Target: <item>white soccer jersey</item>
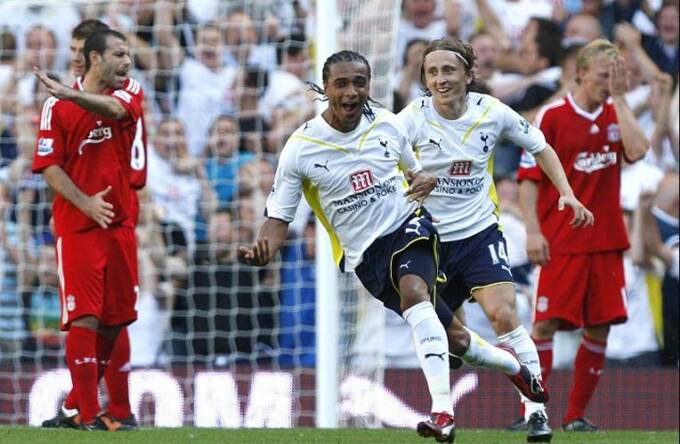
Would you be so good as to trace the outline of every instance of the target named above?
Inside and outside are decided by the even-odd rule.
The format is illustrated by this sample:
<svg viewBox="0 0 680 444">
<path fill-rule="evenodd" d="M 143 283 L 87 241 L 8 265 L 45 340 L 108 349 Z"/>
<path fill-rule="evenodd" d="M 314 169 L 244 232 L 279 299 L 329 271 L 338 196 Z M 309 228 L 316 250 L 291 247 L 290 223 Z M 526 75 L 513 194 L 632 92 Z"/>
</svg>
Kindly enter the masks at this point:
<svg viewBox="0 0 680 444">
<path fill-rule="evenodd" d="M 344 253 L 344 270 L 351 270 L 361 263 L 362 253 L 378 238 L 396 230 L 417 207 L 417 203 L 408 201 L 404 194 L 408 187 L 402 171 L 420 172 L 421 167 L 412 150 L 404 129 L 394 114 L 386 110 L 376 109 L 376 118 L 372 122 L 364 116 L 356 129 L 347 133 L 335 130 L 320 115 L 309 121 L 294 132 L 288 140 L 281 153 L 272 189 L 266 204 L 266 216 L 291 222 L 303 193 L 315 213 L 329 232 L 333 246 L 334 257 L 338 265 Z"/>
<path fill-rule="evenodd" d="M 434 109 L 431 97 L 422 97 L 415 100 L 399 113 L 398 117 L 405 127 L 412 146 L 422 164 L 424 171 L 437 176 L 437 185 L 425 202 L 425 207 L 440 221 L 435 224 L 443 241 L 453 241 L 467 238 L 498 222 L 499 211 L 495 187 L 493 181 L 493 150 L 500 139 L 506 138 L 535 155 L 545 148 L 545 139 L 542 132 L 496 98 L 484 94 L 468 93 L 467 110 L 458 120 L 449 120 L 442 117 Z"/>
</svg>

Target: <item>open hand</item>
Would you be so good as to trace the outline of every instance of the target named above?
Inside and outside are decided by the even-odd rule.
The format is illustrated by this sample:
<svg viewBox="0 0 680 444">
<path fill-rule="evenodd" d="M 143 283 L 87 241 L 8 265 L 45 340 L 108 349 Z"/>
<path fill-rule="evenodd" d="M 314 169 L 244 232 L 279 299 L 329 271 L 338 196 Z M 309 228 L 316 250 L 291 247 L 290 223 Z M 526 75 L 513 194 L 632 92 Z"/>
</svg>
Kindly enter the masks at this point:
<svg viewBox="0 0 680 444">
<path fill-rule="evenodd" d="M 107 228 L 112 221 L 115 215 L 112 204 L 104 200 L 104 196 L 111 191 L 112 187 L 108 186 L 107 188 L 89 197 L 82 211 L 89 217 L 99 224 L 103 228 Z"/>
<path fill-rule="evenodd" d="M 46 73 L 40 69 L 34 66 L 33 69 L 34 74 L 46 87 L 49 94 L 59 99 L 68 99 L 73 89 L 54 80 L 48 77 Z"/>
<path fill-rule="evenodd" d="M 264 266 L 268 264 L 270 257 L 270 253 L 269 242 L 267 238 L 257 239 L 257 242 L 248 247 L 244 246 L 238 246 L 238 256 L 239 260 L 249 265 L 260 266 Z"/>
<path fill-rule="evenodd" d="M 626 75 L 624 63 L 622 57 L 618 57 L 611 61 L 609 72 L 609 92 L 612 97 L 622 96 L 628 91 L 628 80 Z"/>
<path fill-rule="evenodd" d="M 574 217 L 570 223 L 573 228 L 593 226 L 594 222 L 594 215 L 579 201 L 573 196 L 560 196 L 558 203 L 558 210 L 563 211 L 567 205 L 572 208 L 574 212 Z"/>
<path fill-rule="evenodd" d="M 628 48 L 632 48 L 641 44 L 641 34 L 634 26 L 629 23 L 625 22 L 621 22 L 614 27 L 614 32 L 615 40 L 621 43 Z"/>
</svg>

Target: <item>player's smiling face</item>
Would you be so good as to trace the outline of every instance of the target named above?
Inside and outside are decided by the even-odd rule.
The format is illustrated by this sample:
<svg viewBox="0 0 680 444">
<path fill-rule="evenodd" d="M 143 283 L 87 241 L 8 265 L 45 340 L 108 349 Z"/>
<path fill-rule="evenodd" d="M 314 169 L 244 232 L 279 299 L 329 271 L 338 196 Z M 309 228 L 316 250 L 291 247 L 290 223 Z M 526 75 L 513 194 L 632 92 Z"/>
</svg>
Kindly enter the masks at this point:
<svg viewBox="0 0 680 444">
<path fill-rule="evenodd" d="M 115 89 L 122 88 L 128 77 L 132 64 L 127 43 L 124 41 L 114 36 L 107 36 L 107 48 L 102 57 L 100 66 L 101 78 L 106 85 Z"/>
<path fill-rule="evenodd" d="M 364 63 L 356 61 L 350 62 L 340 62 L 330 65 L 329 77 L 324 84 L 325 91 L 329 104 L 324 116 L 331 126 L 343 132 L 351 131 L 358 125 L 361 119 L 364 105 L 368 99 L 370 84 L 368 68 Z"/>
<path fill-rule="evenodd" d="M 432 94 L 434 100 L 445 106 L 453 102 L 459 102 L 464 100 L 466 95 L 467 85 L 472 81 L 472 77 L 467 73 L 464 63 L 453 51 L 447 50 L 436 50 L 427 54 L 424 60 L 424 70 L 426 87 Z"/>
</svg>

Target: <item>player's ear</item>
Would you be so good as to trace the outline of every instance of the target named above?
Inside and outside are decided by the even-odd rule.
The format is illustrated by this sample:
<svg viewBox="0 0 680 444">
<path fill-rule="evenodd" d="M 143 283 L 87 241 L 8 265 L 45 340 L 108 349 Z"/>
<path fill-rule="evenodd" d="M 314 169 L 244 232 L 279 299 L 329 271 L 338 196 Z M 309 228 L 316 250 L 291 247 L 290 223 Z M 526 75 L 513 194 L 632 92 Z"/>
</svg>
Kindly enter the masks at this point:
<svg viewBox="0 0 680 444">
<path fill-rule="evenodd" d="M 89 66 L 93 66 L 101 61 L 101 54 L 100 54 L 95 50 L 91 50 L 88 54 L 84 55 L 89 59 L 90 63 Z"/>
</svg>

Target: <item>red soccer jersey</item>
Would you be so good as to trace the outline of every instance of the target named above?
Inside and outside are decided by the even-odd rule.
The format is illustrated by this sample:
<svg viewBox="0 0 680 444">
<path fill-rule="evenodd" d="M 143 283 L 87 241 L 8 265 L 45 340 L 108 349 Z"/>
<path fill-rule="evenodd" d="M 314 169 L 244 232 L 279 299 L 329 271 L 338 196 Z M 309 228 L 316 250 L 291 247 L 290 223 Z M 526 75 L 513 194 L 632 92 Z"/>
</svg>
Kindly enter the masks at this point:
<svg viewBox="0 0 680 444">
<path fill-rule="evenodd" d="M 111 185 L 111 190 L 103 199 L 113 205 L 114 217 L 112 225 L 121 224 L 127 219 L 135 218 L 133 197 L 131 165 L 131 148 L 136 123 L 142 116 L 143 90 L 135 87 L 136 81 L 128 80 L 121 90 L 108 89 L 105 93 L 114 97 L 127 109 L 128 115 L 120 120 L 108 119 L 84 109 L 70 101 L 49 97 L 43 105 L 36 149 L 33 161 L 33 172 L 39 173 L 50 165 L 60 166 L 80 190 L 87 195 L 93 195 Z M 53 214 L 57 236 L 95 228 L 99 225 L 57 193 L 53 206 Z M 82 84 L 78 80 L 73 88 L 82 89 Z"/>
<path fill-rule="evenodd" d="M 545 108 L 537 115 L 537 126 L 543 131 L 547 142 L 555 149 L 576 196 L 595 216 L 595 225 L 587 228 L 573 228 L 569 225 L 574 213 L 567 208 L 560 212 L 557 208 L 559 193 L 529 154 L 523 154 L 518 173 L 518 180 L 532 180 L 538 182 L 537 213 L 542 232 L 549 244 L 552 254 L 576 254 L 627 249 L 629 245 L 620 205 L 620 179 L 621 157 L 625 156 L 615 109 L 610 99 L 591 114 L 578 107 L 570 94 Z"/>
</svg>

